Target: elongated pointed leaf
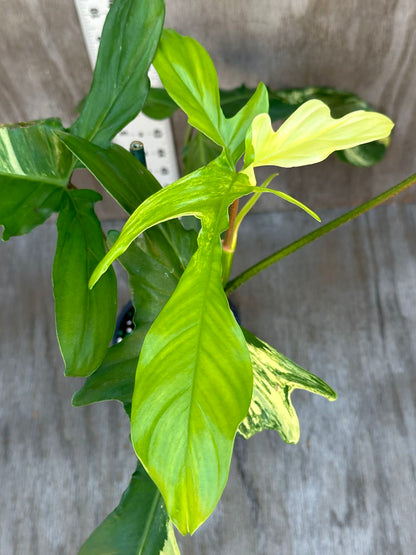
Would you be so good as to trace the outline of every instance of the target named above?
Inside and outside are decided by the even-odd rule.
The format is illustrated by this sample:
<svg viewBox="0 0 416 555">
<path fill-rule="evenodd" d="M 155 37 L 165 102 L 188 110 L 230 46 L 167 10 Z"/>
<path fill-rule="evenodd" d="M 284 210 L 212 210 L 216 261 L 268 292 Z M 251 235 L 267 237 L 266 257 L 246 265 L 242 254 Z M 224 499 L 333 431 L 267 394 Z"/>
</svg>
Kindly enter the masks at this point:
<svg viewBox="0 0 416 555">
<path fill-rule="evenodd" d="M 188 116 L 189 124 L 202 132 L 218 144 L 226 147 L 220 131 L 221 123 L 221 113 L 217 73 L 210 57 L 204 48 L 193 38 L 183 36 L 171 29 L 164 29 L 154 60 L 154 65 L 166 90 L 173 99 Z"/>
<path fill-rule="evenodd" d="M 194 215 L 203 220 L 208 214 L 210 219 L 213 214 L 220 214 L 222 231 L 226 228 L 228 220 L 227 208 L 235 199 L 253 192 L 256 188 L 249 183 L 247 176 L 235 173 L 229 166 L 222 155 L 207 166 L 188 175 L 159 191 L 143 202 L 128 220 L 116 242 L 94 271 L 90 280 L 91 288 L 114 260 L 124 252 L 135 238 L 152 226 L 171 219 L 187 215 Z"/>
<path fill-rule="evenodd" d="M 72 401 L 73 406 L 82 406 L 107 400 L 117 400 L 125 404 L 130 404 L 132 399 L 135 375 L 139 356 L 145 335 L 150 326 L 144 326 L 142 327 L 136 327 L 132 333 L 126 337 L 121 342 L 114 345 L 109 349 L 100 367 L 86 379 L 85 383 L 74 395 Z"/>
<path fill-rule="evenodd" d="M 231 153 L 232 158 L 235 162 L 242 156 L 244 149 L 245 136 L 253 120 L 257 115 L 268 112 L 269 108 L 268 92 L 264 84 L 260 83 L 256 90 L 248 101 L 232 118 L 228 119 L 223 118 L 221 127 L 222 133 L 225 138 L 225 142 Z"/>
<path fill-rule="evenodd" d="M 157 47 L 164 20 L 164 0 L 114 0 L 104 25 L 92 85 L 79 117 L 72 127 L 74 134 L 90 139 L 101 145 L 107 145 L 115 135 L 119 131 L 138 114 L 146 98 L 149 89 L 148 70 Z"/>
<path fill-rule="evenodd" d="M 336 399 L 336 393 L 321 379 L 297 365 L 272 347 L 259 339 L 246 330 L 243 330 L 252 362 L 254 379 L 252 399 L 248 415 L 241 424 L 238 431 L 246 439 L 263 430 L 270 429 L 278 431 L 284 441 L 288 443 L 297 443 L 300 435 L 299 422 L 291 400 L 291 394 L 294 389 L 303 389 L 323 396 L 332 401 Z"/>
<path fill-rule="evenodd" d="M 180 277 L 171 267 L 141 250 L 136 240 L 119 260 L 128 273 L 130 290 L 135 311 L 134 321 L 135 325 L 134 331 L 121 342 L 110 348 L 100 368 L 89 377 L 83 386 L 74 396 L 72 401 L 75 406 L 80 406 L 100 401 L 113 399 L 118 400 L 125 404 L 131 403 L 133 392 L 135 375 L 140 352 L 144 338 L 151 325 L 175 289 Z M 108 240 L 109 245 L 113 244 L 118 236 L 118 232 L 110 232 Z"/>
<path fill-rule="evenodd" d="M 0 224 L 4 226 L 3 239 L 7 241 L 9 237 L 26 233 L 38 225 L 42 224 L 53 212 L 58 210 L 62 199 L 63 189 L 68 180 L 73 156 L 63 146 L 52 131 L 56 129 L 62 129 L 61 121 L 55 119 L 45 120 L 9 126 L 0 126 Z"/>
<path fill-rule="evenodd" d="M 196 41 L 190 37 L 185 37 L 172 30 L 164 30 L 154 62 L 156 68 L 164 86 L 169 94 L 179 107 L 187 114 L 189 123 L 219 145 L 227 149 L 232 160 L 236 161 L 243 153 L 244 139 L 251 122 L 256 115 L 268 111 L 268 96 L 266 88 L 261 82 L 256 91 L 247 103 L 232 119 L 226 119 L 221 108 L 217 74 L 213 63 L 207 51 Z"/>
<path fill-rule="evenodd" d="M 183 533 L 192 532 L 209 516 L 218 501 L 226 482 L 234 438 L 238 426 L 247 413 L 251 397 L 252 375 L 250 360 L 243 336 L 229 308 L 221 282 L 221 262 L 222 252 L 220 234 L 228 226 L 228 207 L 234 199 L 253 190 L 246 176 L 235 173 L 222 158 L 169 186 L 146 200 L 129 219 L 118 239 L 92 278 L 92 283 L 115 257 L 123 253 L 133 239 L 148 227 L 166 219 L 186 214 L 197 215 L 202 221 L 197 250 L 188 265 L 176 289 L 148 332 L 141 351 L 132 406 L 132 440 L 137 454 L 163 494 L 171 518 Z"/>
<path fill-rule="evenodd" d="M 274 165 L 284 167 L 291 167 L 312 164 L 323 160 L 334 151 L 353 147 L 359 144 L 387 137 L 390 133 L 393 125 L 390 119 L 383 115 L 375 112 L 356 111 L 338 119 L 332 118 L 328 106 L 318 100 L 310 100 L 301 106 L 275 133 L 272 128 L 270 118 L 267 114 L 261 114 L 254 119 L 251 129 L 246 138 L 246 149 L 245 166 Z"/>
<path fill-rule="evenodd" d="M 139 462 L 137 468 L 132 477 L 130 484 L 123 494 L 119 504 L 116 508 L 100 525 L 91 535 L 80 549 L 79 555 L 156 555 L 163 552 L 164 548 L 173 547 L 176 542 L 172 534 L 169 520 L 163 500 L 158 490 Z"/>
<path fill-rule="evenodd" d="M 146 336 L 142 349 L 137 371 L 132 408 L 132 441 L 136 452 L 163 494 L 171 519 L 182 533 L 193 532 L 213 511 L 226 484 L 236 428 L 247 413 L 251 398 L 252 376 L 250 360 L 239 328 L 230 310 L 221 283 L 221 262 L 222 250 L 220 240 L 215 229 L 203 226 L 199 238 L 199 248 L 189 264 L 174 293 Z M 213 234 L 218 236 L 214 244 L 212 238 Z"/>
<path fill-rule="evenodd" d="M 57 222 L 58 238 L 53 270 L 53 280 L 56 314 L 56 325 L 58 338 L 66 369 L 66 374 L 73 376 L 87 376 L 97 369 L 105 355 L 114 331 L 117 305 L 117 291 L 114 271 L 110 272 L 95 291 L 88 290 L 88 279 L 92 269 L 104 254 L 105 250 L 101 227 L 93 209 L 93 203 L 102 198 L 96 192 L 87 190 L 69 190 L 66 194 L 66 203 L 61 209 Z"/>
</svg>

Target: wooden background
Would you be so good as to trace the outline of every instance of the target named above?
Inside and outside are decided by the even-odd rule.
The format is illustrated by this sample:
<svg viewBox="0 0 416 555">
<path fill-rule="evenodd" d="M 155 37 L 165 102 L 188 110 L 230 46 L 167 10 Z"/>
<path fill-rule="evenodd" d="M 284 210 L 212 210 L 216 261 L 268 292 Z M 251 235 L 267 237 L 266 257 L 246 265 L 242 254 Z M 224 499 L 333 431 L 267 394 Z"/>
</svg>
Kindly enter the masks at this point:
<svg viewBox="0 0 416 555">
<path fill-rule="evenodd" d="M 245 326 L 299 363 L 324 378 L 340 394 L 336 404 L 301 392 L 293 394 L 303 430 L 298 446 L 286 446 L 275 433 L 265 432 L 248 441 L 237 440 L 229 483 L 217 511 L 194 537 L 180 541 L 184 554 L 258 555 L 413 554 L 416 546 L 416 497 L 415 474 L 416 446 L 416 200 L 415 191 L 316 242 L 250 282 L 235 294 Z M 128 439 L 128 423 L 120 406 L 110 403 L 72 409 L 69 399 L 81 382 L 65 378 L 55 336 L 50 274 L 56 236 L 53 223 L 48 223 L 26 236 L 0 244 L 0 555 L 75 554 L 84 539 L 117 503 L 135 465 Z M 325 221 L 416 172 L 416 71 L 416 5 L 413 0 L 238 0 L 199 2 L 167 0 L 167 25 L 194 36 L 207 47 L 218 67 L 221 86 L 255 85 L 259 79 L 274 87 L 325 85 L 353 90 L 397 122 L 387 159 L 373 169 L 354 169 L 333 159 L 319 165 L 281 172 L 279 187 L 316 209 Z M 60 115 L 67 124 L 73 120 L 73 108 L 88 90 L 91 73 L 75 11 L 71 0 L 0 0 L 0 121 L 8 122 Z M 299 212 L 289 211 L 277 202 L 261 203 L 242 229 L 236 270 L 240 270 L 307 231 L 312 224 Z M 119 212 L 107 205 L 100 209 L 108 227 L 120 227 Z M 120 282 L 120 303 L 128 298 L 125 282 Z"/>
</svg>

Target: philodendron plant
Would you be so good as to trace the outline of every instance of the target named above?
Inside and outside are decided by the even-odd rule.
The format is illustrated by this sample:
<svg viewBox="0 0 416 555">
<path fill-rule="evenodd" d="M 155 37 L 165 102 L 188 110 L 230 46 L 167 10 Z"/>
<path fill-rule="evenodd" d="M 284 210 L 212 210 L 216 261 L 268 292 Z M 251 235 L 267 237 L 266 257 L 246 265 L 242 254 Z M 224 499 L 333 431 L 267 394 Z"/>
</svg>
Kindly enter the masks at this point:
<svg viewBox="0 0 416 555">
<path fill-rule="evenodd" d="M 244 88 L 220 93 L 215 68 L 206 50 L 193 39 L 163 28 L 164 4 L 162 0 L 114 0 L 105 24 L 92 85 L 77 121 L 66 130 L 57 118 L 0 128 L 0 223 L 4 226 L 3 239 L 28 232 L 58 211 L 58 237 L 53 273 L 57 336 L 68 376 L 87 376 L 84 386 L 72 398 L 75 406 L 106 400 L 121 400 L 131 420 L 131 440 L 139 462 L 130 484 L 117 507 L 81 547 L 80 554 L 178 553 L 172 522 L 182 534 L 193 533 L 213 511 L 226 484 L 236 433 L 246 438 L 265 429 L 277 430 L 285 442 L 297 443 L 300 427 L 291 400 L 292 389 L 301 388 L 334 400 L 337 396 L 329 386 L 239 325 L 230 309 L 226 295 L 265 267 L 413 184 L 413 177 L 341 217 L 326 224 L 229 281 L 239 226 L 260 195 L 269 193 L 295 205 L 319 221 L 315 212 L 285 193 L 269 188 L 275 173 L 258 185 L 255 169 L 262 166 L 293 167 L 321 162 L 334 151 L 342 151 L 342 159 L 368 166 L 385 148 L 393 123 L 353 95 L 328 89 L 269 91 L 261 82 L 254 92 Z M 179 107 L 185 112 L 193 130 L 188 136 L 184 156 L 187 175 L 163 189 L 153 176 L 135 157 L 110 141 L 143 108 L 152 116 L 167 115 Z M 93 207 L 101 195 L 89 190 L 77 190 L 70 182 L 75 167 L 86 167 L 130 216 L 121 232 L 111 231 L 105 239 Z M 119 343 L 108 348 L 116 326 L 116 277 L 110 266 L 117 258 L 127 272 L 135 311 L 133 332 Z M 147 73 L 152 60 L 166 90 L 149 91 Z M 276 115 L 290 115 L 275 132 L 270 124 Z M 196 218 L 199 226 L 184 226 L 184 215 Z M 249 196 L 247 203 L 239 211 L 238 198 Z M 333 118 L 329 106 L 339 117 Z"/>
</svg>

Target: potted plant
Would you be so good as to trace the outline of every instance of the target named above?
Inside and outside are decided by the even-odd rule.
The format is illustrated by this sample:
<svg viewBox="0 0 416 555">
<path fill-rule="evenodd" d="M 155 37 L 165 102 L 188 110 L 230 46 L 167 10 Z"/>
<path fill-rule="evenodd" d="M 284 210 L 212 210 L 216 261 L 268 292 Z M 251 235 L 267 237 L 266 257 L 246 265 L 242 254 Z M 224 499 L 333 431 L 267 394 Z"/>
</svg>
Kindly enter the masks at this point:
<svg viewBox="0 0 416 555">
<path fill-rule="evenodd" d="M 246 89 L 220 94 L 215 68 L 207 52 L 193 39 L 163 28 L 164 0 L 114 0 L 105 25 L 91 89 L 74 124 L 66 130 L 57 118 L 1 127 L 0 223 L 4 226 L 3 239 L 26 233 L 58 211 L 58 237 L 53 273 L 57 333 L 67 375 L 88 378 L 72 400 L 75 406 L 106 400 L 120 400 L 131 419 L 131 440 L 139 462 L 130 484 L 117 507 L 81 547 L 80 554 L 178 553 L 172 522 L 182 534 L 193 533 L 213 512 L 225 485 L 236 433 L 248 438 L 264 429 L 276 429 L 287 443 L 295 443 L 299 437 L 299 424 L 289 395 L 299 387 L 335 400 L 336 394 L 328 385 L 240 326 L 231 311 L 226 295 L 269 265 L 412 185 L 413 177 L 337 219 L 322 226 L 233 279 L 229 280 L 241 222 L 262 194 L 271 194 L 295 205 L 319 221 L 313 210 L 285 193 L 269 187 L 276 173 L 257 185 L 256 168 L 263 166 L 292 167 L 319 162 L 337 150 L 345 160 L 368 165 L 381 157 L 393 125 L 387 116 L 374 112 L 356 96 L 327 89 L 270 92 L 261 82 L 254 92 Z M 148 115 L 165 116 L 180 107 L 194 130 L 188 135 L 184 151 L 185 176 L 163 190 L 149 171 L 130 153 L 111 143 L 112 138 L 143 108 Z M 85 166 L 130 216 L 121 233 L 111 232 L 105 238 L 92 206 L 101 198 L 93 191 L 76 189 L 70 180 L 74 168 Z M 134 308 L 134 330 L 123 341 L 109 348 L 116 322 L 116 277 L 110 265 L 117 258 L 128 273 Z M 152 60 L 167 91 L 149 91 L 147 73 Z M 290 116 L 276 131 L 271 128 L 271 118 Z M 240 209 L 239 198 L 249 197 Z"/>
</svg>

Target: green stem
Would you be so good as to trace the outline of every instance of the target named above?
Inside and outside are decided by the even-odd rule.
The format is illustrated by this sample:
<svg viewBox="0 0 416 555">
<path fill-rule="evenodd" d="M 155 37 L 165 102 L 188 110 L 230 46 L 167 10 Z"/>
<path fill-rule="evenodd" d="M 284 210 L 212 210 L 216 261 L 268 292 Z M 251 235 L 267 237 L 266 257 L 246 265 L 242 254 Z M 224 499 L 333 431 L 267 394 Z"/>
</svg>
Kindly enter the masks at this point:
<svg viewBox="0 0 416 555">
<path fill-rule="evenodd" d="M 278 261 L 315 240 L 382 203 L 410 187 L 416 183 L 416 174 L 414 174 L 403 181 L 379 195 L 375 197 L 337 218 L 288 245 L 252 266 L 227 283 L 225 290 L 226 294 L 228 295 L 254 276 Z"/>
<path fill-rule="evenodd" d="M 237 216 L 239 204 L 239 200 L 237 198 L 231 205 L 229 209 L 229 227 L 224 238 L 222 248 L 223 248 L 222 261 L 222 278 L 224 284 L 228 281 L 231 271 L 232 265 L 235 249 L 233 246 L 234 232 L 235 221 Z"/>
</svg>

